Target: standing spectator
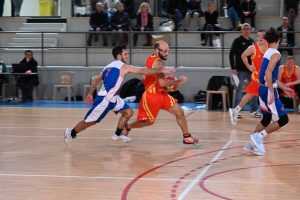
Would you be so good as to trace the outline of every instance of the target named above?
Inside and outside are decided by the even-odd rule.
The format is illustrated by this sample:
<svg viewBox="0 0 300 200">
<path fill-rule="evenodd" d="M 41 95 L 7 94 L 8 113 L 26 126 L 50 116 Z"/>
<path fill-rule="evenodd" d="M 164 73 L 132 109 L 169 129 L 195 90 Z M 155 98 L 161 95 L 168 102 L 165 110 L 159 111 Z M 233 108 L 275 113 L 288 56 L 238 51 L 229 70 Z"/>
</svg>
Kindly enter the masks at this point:
<svg viewBox="0 0 300 200">
<path fill-rule="evenodd" d="M 128 13 L 130 18 L 130 19 L 134 19 L 136 18 L 135 5 L 135 1 L 133 0 L 121 0 L 121 4 L 122 2 L 124 6 L 124 11 Z"/>
<path fill-rule="evenodd" d="M 284 16 L 288 17 L 290 26 L 292 26 L 294 29 L 294 21 L 295 17 L 299 15 L 300 11 L 299 10 L 299 0 L 284 0 Z"/>
<path fill-rule="evenodd" d="M 245 23 L 245 18 L 246 18 L 250 17 L 251 21 L 252 32 L 253 31 L 255 31 L 255 24 L 256 8 L 256 2 L 253 0 L 243 0 L 243 1 L 241 5 L 242 12 L 241 17 L 241 22 L 242 24 Z"/>
<path fill-rule="evenodd" d="M 187 0 L 188 3 L 187 8 L 187 12 L 185 18 L 186 22 L 186 26 L 184 30 L 184 31 L 188 31 L 188 28 L 190 24 L 190 18 L 194 18 L 194 19 L 196 23 L 196 30 L 199 31 L 200 31 L 200 17 L 203 17 L 204 15 L 201 6 L 201 1 L 203 0 Z"/>
<path fill-rule="evenodd" d="M 6 69 L 6 65 L 2 60 L 1 58 L 0 61 L 0 69 L 1 67 L 0 72 L 0 100 L 2 97 L 2 86 L 4 83 L 8 83 L 8 79 L 7 75 L 1 75 L 2 72 L 6 72 L 7 71 Z"/>
<path fill-rule="evenodd" d="M 140 32 L 147 31 L 154 31 L 153 22 L 153 17 L 151 14 L 151 10 L 148 3 L 145 2 L 141 4 L 140 7 L 138 11 L 137 19 L 137 23 L 135 27 L 133 27 L 133 31 L 142 31 Z M 148 32 L 146 35 L 147 39 L 147 43 L 142 46 L 151 46 L 151 36 Z M 134 33 L 133 38 L 133 42 L 134 46 L 136 46 L 138 38 L 138 33 Z"/>
<path fill-rule="evenodd" d="M 295 45 L 295 33 L 290 33 L 290 31 L 294 31 L 293 26 L 292 28 L 289 24 L 289 20 L 288 17 L 283 17 L 283 24 L 277 28 L 277 31 L 280 31 L 280 41 L 278 50 L 280 53 L 284 50 L 288 51 L 288 55 L 293 55 L 293 49 L 288 49 L 290 47 L 294 47 Z M 287 47 L 289 47 L 288 48 L 284 48 Z"/>
<path fill-rule="evenodd" d="M 169 1 L 167 5 L 167 9 L 168 17 L 173 19 L 174 23 L 175 23 L 175 27 L 174 31 L 178 31 L 178 30 L 182 31 L 183 30 L 182 23 L 182 19 L 183 19 L 187 9 L 187 4 L 186 0 L 171 0 L 173 1 Z"/>
<path fill-rule="evenodd" d="M 94 11 L 91 13 L 90 20 L 90 31 L 98 31 L 96 32 L 104 31 L 108 31 L 108 13 L 103 10 L 103 6 L 101 2 L 100 2 L 96 4 L 96 11 Z M 88 46 L 91 46 L 91 43 L 93 35 L 95 35 L 95 41 L 98 41 L 98 35 L 94 33 L 92 33 L 90 34 L 87 42 Z M 102 33 L 103 42 L 103 46 L 107 46 L 107 35 L 106 33 Z"/>
<path fill-rule="evenodd" d="M 234 107 L 236 107 L 241 100 L 242 98 L 243 92 L 244 80 L 246 79 L 251 82 L 251 72 L 246 66 L 243 61 L 241 57 L 242 53 L 250 46 L 254 44 L 254 40 L 250 37 L 251 27 L 248 23 L 244 23 L 241 27 L 241 36 L 240 36 L 233 41 L 230 52 L 229 56 L 232 73 L 237 75 L 239 80 L 239 84 L 236 89 L 236 94 L 235 103 Z M 254 110 L 258 110 L 258 103 L 257 98 L 253 98 L 251 101 L 250 105 L 253 111 Z M 248 63 L 251 64 L 251 57 L 248 57 Z M 240 115 L 238 115 L 238 118 L 240 118 Z"/>
<path fill-rule="evenodd" d="M 0 0 L 0 17 L 4 16 L 3 15 L 3 11 L 4 7 L 3 9 L 5 0 Z"/>
<path fill-rule="evenodd" d="M 36 88 L 39 84 L 39 79 L 38 75 L 29 75 L 25 76 L 20 76 L 17 80 L 17 87 L 19 87 L 22 91 L 22 102 L 32 101 L 32 93 L 35 86 Z M 26 64 L 28 72 L 27 70 L 25 73 L 29 74 L 33 72 L 33 73 L 37 73 L 38 72 L 37 69 L 38 63 L 33 57 L 33 52 L 30 50 L 26 50 L 24 59 L 19 63 L 24 64 Z"/>
<path fill-rule="evenodd" d="M 227 7 L 223 7 L 226 8 L 228 13 L 228 15 L 230 19 L 232 24 L 232 28 L 235 30 L 241 26 L 241 23 L 239 18 L 241 14 L 241 6 L 240 8 L 241 3 L 240 0 L 226 0 Z M 239 26 L 237 27 L 236 28 L 236 23 Z"/>
<path fill-rule="evenodd" d="M 103 6 L 104 10 L 108 13 L 108 19 L 110 22 L 110 18 L 111 18 L 113 14 L 117 12 L 118 4 L 121 2 L 118 0 L 105 0 Z"/>
<path fill-rule="evenodd" d="M 293 56 L 288 56 L 286 60 L 286 64 L 279 67 L 278 78 L 278 80 L 285 84 L 285 86 L 290 88 L 295 91 L 298 96 L 298 112 L 300 112 L 300 73 L 299 66 L 295 65 Z M 278 88 L 278 92 L 280 96 L 285 96 L 287 95 L 282 89 Z"/>
<path fill-rule="evenodd" d="M 14 6 L 15 16 L 15 17 L 19 17 L 20 16 L 20 12 L 23 1 L 24 0 L 12 0 Z"/>
<path fill-rule="evenodd" d="M 119 3 L 117 12 L 112 16 L 110 23 L 113 30 L 113 32 L 118 32 L 118 34 L 115 33 L 112 33 L 112 42 L 114 47 L 117 43 L 117 39 L 119 42 L 119 44 L 126 44 L 127 42 L 127 38 L 128 38 L 127 34 L 123 36 L 123 31 L 129 31 L 130 19 L 128 13 L 124 12 L 124 7 L 122 3 Z M 118 35 L 118 38 L 117 36 Z"/>
</svg>

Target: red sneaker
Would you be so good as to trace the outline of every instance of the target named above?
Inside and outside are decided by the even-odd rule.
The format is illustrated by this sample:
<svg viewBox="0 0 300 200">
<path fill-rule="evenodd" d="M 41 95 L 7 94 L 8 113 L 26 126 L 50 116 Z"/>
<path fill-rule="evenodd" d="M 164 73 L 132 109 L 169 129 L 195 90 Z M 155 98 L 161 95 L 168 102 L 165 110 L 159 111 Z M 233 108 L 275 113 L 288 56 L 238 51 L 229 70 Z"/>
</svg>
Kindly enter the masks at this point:
<svg viewBox="0 0 300 200">
<path fill-rule="evenodd" d="M 184 144 L 193 144 L 195 146 L 202 146 L 204 143 L 204 141 L 199 139 L 197 136 L 193 136 L 190 134 L 186 136 L 184 136 L 183 141 Z"/>
</svg>

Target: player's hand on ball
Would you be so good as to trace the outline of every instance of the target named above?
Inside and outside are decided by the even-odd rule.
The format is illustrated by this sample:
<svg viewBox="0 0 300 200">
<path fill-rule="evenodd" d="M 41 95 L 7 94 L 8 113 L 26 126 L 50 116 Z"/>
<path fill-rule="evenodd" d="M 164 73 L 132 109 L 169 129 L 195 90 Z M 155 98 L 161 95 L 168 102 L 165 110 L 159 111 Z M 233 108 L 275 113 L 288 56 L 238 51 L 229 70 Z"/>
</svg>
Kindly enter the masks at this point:
<svg viewBox="0 0 300 200">
<path fill-rule="evenodd" d="M 93 96 L 89 94 L 88 94 L 84 102 L 87 106 L 91 106 L 93 103 Z"/>
<path fill-rule="evenodd" d="M 188 78 L 186 76 L 182 76 L 178 79 L 180 80 L 180 84 L 184 83 L 188 81 Z"/>
</svg>

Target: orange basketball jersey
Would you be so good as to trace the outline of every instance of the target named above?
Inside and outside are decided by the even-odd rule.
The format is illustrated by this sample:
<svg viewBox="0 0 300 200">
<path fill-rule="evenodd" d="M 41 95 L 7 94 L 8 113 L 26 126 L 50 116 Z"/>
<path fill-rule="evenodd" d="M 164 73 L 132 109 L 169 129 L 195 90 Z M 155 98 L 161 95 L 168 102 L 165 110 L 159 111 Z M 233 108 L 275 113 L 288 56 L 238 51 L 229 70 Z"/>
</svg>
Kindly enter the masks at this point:
<svg viewBox="0 0 300 200">
<path fill-rule="evenodd" d="M 252 59 L 252 65 L 254 65 L 256 69 L 252 72 L 251 79 L 258 82 L 259 74 L 262 62 L 262 61 L 264 54 L 264 53 L 260 48 L 258 43 L 256 43 L 255 45 L 254 43 L 254 47 L 255 51 L 253 56 L 252 54 L 251 61 Z M 266 47 L 266 51 L 269 47 L 269 44 L 267 42 Z"/>
<path fill-rule="evenodd" d="M 292 73 L 293 74 L 289 75 L 288 76 L 287 67 L 285 64 L 283 67 L 283 72 L 281 80 L 283 83 L 287 83 L 296 81 L 297 79 L 297 66 L 295 65 L 293 65 Z M 291 89 L 294 89 L 294 86 L 290 86 Z"/>
<path fill-rule="evenodd" d="M 158 77 L 154 75 L 144 75 L 143 80 L 143 82 L 145 86 L 145 91 L 150 93 L 155 94 L 158 92 L 160 92 L 164 91 L 164 88 L 159 85 L 158 81 Z M 146 68 L 153 68 L 154 65 L 157 60 L 160 60 L 159 56 L 151 55 L 147 57 L 146 62 Z"/>
</svg>

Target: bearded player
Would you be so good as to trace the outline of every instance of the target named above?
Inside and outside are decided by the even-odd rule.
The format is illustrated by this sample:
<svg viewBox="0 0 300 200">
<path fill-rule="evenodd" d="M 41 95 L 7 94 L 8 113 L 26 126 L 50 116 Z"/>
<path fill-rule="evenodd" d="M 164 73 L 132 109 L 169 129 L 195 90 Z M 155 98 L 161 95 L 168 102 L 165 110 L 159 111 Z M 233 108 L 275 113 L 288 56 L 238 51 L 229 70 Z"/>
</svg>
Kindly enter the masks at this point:
<svg viewBox="0 0 300 200">
<path fill-rule="evenodd" d="M 131 124 L 127 124 L 123 130 L 123 134 L 127 135 L 131 129 L 143 127 L 153 125 L 156 118 L 160 109 L 164 109 L 172 114 L 176 117 L 177 122 L 181 129 L 183 134 L 183 144 L 192 144 L 196 146 L 200 146 L 205 143 L 197 137 L 190 134 L 188 130 L 186 118 L 182 109 L 177 103 L 177 100 L 170 96 L 164 89 L 164 88 L 178 84 L 182 84 L 188 81 L 187 77 L 182 76 L 177 80 L 167 80 L 164 74 L 157 74 L 155 75 L 145 75 L 143 78 L 143 82 L 145 86 L 145 92 L 144 92 L 138 108 L 138 112 L 137 121 Z M 146 60 L 146 68 L 161 69 L 165 68 L 165 61 L 167 60 L 169 49 L 169 47 L 167 43 L 163 41 L 158 41 L 154 46 L 155 54 L 150 55 Z"/>
</svg>

